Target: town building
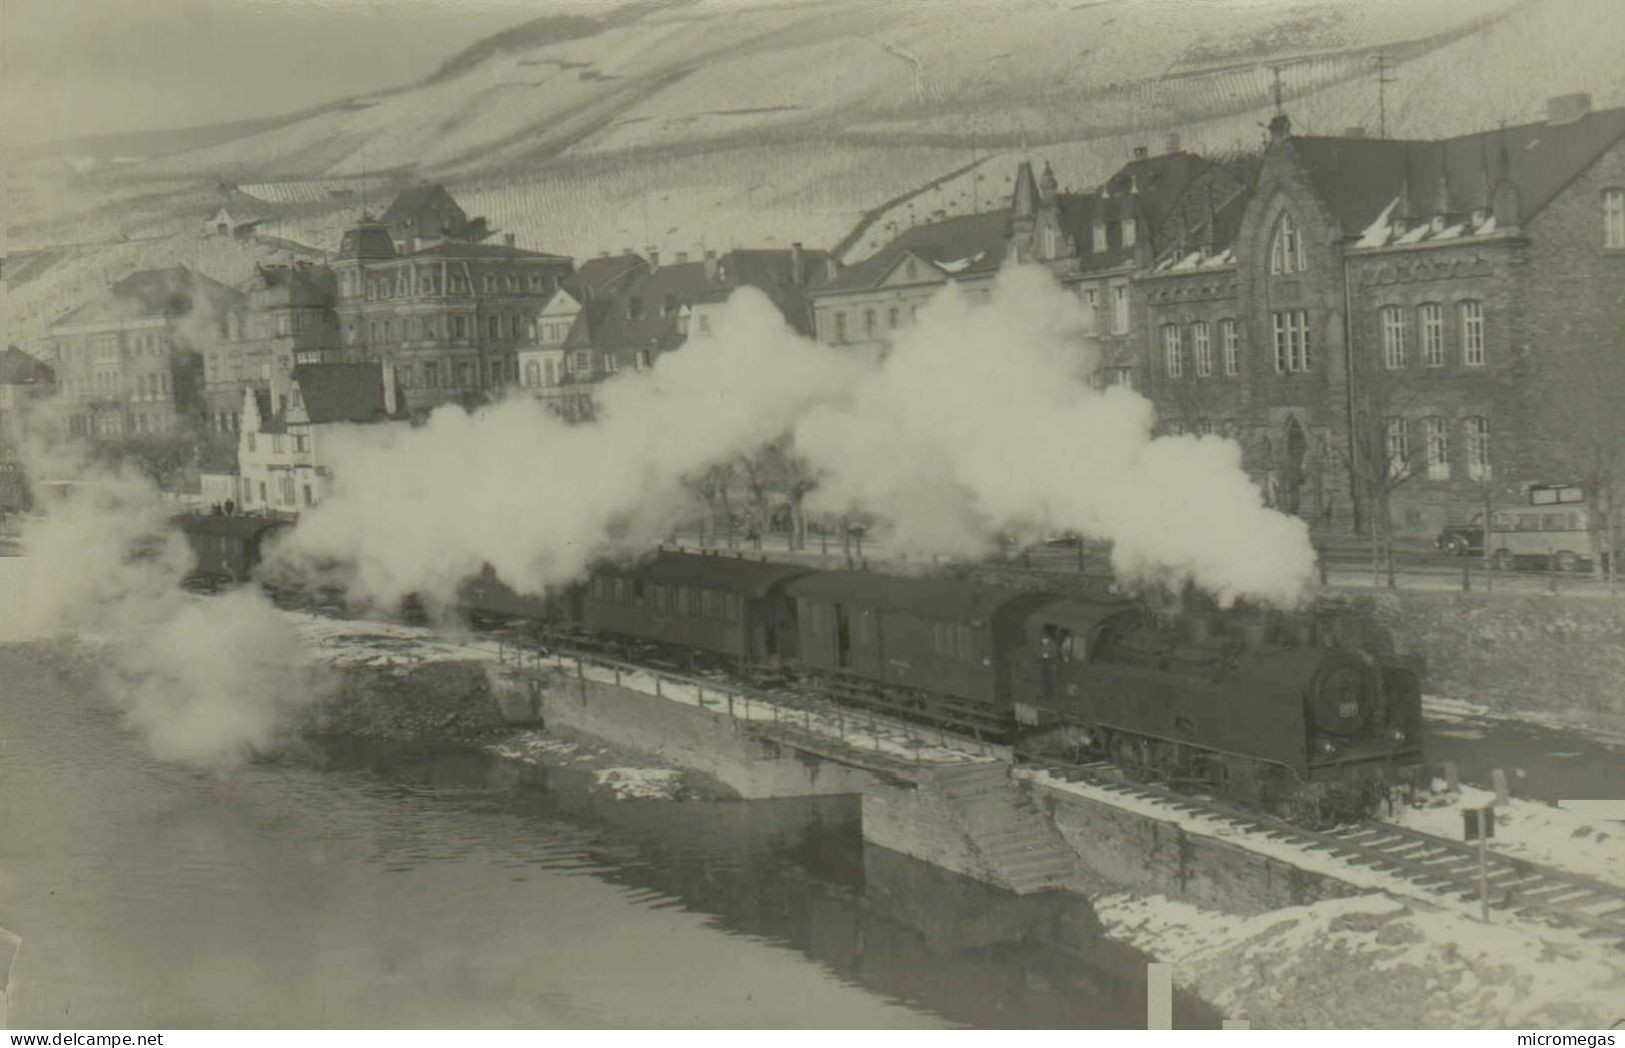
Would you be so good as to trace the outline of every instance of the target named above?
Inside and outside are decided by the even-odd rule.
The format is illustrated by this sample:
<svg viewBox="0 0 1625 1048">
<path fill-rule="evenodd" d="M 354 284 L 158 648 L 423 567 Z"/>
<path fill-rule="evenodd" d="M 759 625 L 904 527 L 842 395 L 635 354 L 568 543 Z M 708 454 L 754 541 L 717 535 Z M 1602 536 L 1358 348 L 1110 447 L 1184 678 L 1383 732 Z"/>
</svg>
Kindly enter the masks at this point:
<svg viewBox="0 0 1625 1048">
<path fill-rule="evenodd" d="M 991 281 L 1005 260 L 1010 244 L 1013 214 L 1009 208 L 939 219 L 907 230 L 871 256 L 828 275 L 821 285 L 811 290 L 816 338 L 826 344 L 870 348 L 884 346 L 893 331 L 913 325 L 921 308 L 943 287 L 955 283 L 974 295 L 984 296 L 991 291 Z"/>
<path fill-rule="evenodd" d="M 343 353 L 337 316 L 337 279 L 331 268 L 300 262 L 290 265 L 258 265 L 246 288 L 248 311 L 221 342 L 204 350 L 205 396 L 211 432 L 234 446 L 244 390 L 251 387 L 268 388 L 273 379 L 286 376 L 296 364 L 341 362 Z"/>
<path fill-rule="evenodd" d="M 296 364 L 285 380 L 244 390 L 238 449 L 238 506 L 244 511 L 292 516 L 319 503 L 329 491 L 335 474 L 332 456 L 335 433 L 348 426 L 377 424 L 405 426 L 411 424 L 390 364 L 367 363 Z"/>
<path fill-rule="evenodd" d="M 55 393 L 55 376 L 52 368 L 14 346 L 0 353 L 0 472 L 9 469 L 8 464 L 16 461 L 26 421 L 31 410 Z M 8 478 L 0 477 L 0 496 L 4 495 Z M 0 512 L 4 510 L 4 498 L 0 497 Z"/>
<path fill-rule="evenodd" d="M 102 439 L 157 433 L 200 432 L 208 425 L 204 354 L 217 351 L 242 330 L 249 304 L 244 293 L 184 267 L 137 271 L 110 286 L 52 324 L 50 333 L 59 391 L 67 399 L 66 424 L 69 434 Z"/>
<path fill-rule="evenodd" d="M 447 239 L 413 249 L 410 237 L 402 250 L 385 224 L 366 220 L 345 232 L 333 266 L 339 288 L 336 309 L 341 358 L 346 361 L 382 361 L 394 366 L 408 406 L 419 413 L 448 402 L 475 403 L 505 386 L 518 384 L 520 348 L 538 345 L 540 315 L 573 270 L 570 258 L 517 248 L 510 234 L 502 244 L 486 244 Z"/>
<path fill-rule="evenodd" d="M 763 292 L 775 305 L 789 328 L 809 338 L 814 330 L 811 293 L 830 272 L 828 253 L 794 244 L 790 249 L 739 249 L 721 253 L 709 252 L 696 261 L 681 252 L 669 263 L 653 250 L 645 257 L 627 254 L 586 262 L 542 312 L 539 344 L 521 351 L 521 387 L 555 404 L 567 418 L 590 415 L 593 387 L 606 378 L 624 371 L 647 371 L 662 354 L 714 333 L 719 314 L 736 289 L 749 286 Z"/>
<path fill-rule="evenodd" d="M 1569 479 L 1549 424 L 1565 411 L 1552 389 L 1584 385 L 1584 350 L 1619 346 L 1625 315 L 1618 289 L 1625 266 L 1625 110 L 1591 112 L 1585 95 L 1553 100 L 1547 120 L 1437 141 L 1294 135 L 1287 115 L 1276 116 L 1260 170 L 1232 229 L 1222 219 L 1211 242 L 1170 251 L 1136 279 L 1145 303 L 1150 392 L 1168 429 L 1227 432 L 1242 442 L 1247 464 L 1276 506 L 1327 527 L 1361 526 L 1380 516 L 1401 533 L 1428 534 L 1491 503 L 1514 499 L 1531 484 Z"/>
<path fill-rule="evenodd" d="M 425 183 L 400 190 L 380 220 L 395 244 L 407 251 L 446 240 L 452 240 L 476 243 L 483 241 L 492 234 L 484 217 L 471 219 L 443 185 Z"/>
</svg>

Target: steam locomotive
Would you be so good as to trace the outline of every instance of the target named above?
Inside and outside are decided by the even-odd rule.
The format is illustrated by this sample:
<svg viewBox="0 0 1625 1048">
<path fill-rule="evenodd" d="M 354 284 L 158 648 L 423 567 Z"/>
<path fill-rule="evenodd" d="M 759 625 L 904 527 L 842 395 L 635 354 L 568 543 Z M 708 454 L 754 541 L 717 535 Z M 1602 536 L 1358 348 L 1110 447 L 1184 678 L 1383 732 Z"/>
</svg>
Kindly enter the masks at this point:
<svg viewBox="0 0 1625 1048">
<path fill-rule="evenodd" d="M 750 671 L 770 668 L 812 681 L 840 700 L 1015 743 L 1024 751 L 1080 759 L 1105 759 L 1143 777 L 1197 784 L 1238 801 L 1314 822 L 1365 815 L 1387 789 L 1423 761 L 1419 665 L 1384 652 L 1382 639 L 1354 619 L 1208 606 L 1190 594 L 1176 606 L 1157 608 L 1113 594 L 1078 598 L 991 585 L 966 578 L 897 576 L 855 571 L 826 571 L 725 555 L 662 552 L 637 564 L 601 565 L 580 585 L 539 598 L 516 593 L 488 570 L 464 584 L 458 603 L 469 616 L 577 629 L 589 636 L 620 638 Z M 220 551 L 218 523 L 182 528 Z"/>
</svg>

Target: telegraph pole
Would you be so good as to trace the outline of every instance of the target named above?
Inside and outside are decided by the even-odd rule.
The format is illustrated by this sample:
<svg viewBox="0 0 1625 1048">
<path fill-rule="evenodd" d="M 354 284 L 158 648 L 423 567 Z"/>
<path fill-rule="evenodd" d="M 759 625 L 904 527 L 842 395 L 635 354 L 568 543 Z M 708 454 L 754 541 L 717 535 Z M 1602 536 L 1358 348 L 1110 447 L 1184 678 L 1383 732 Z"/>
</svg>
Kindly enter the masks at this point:
<svg viewBox="0 0 1625 1048">
<path fill-rule="evenodd" d="M 1285 65 L 1278 64 L 1271 67 L 1272 77 L 1272 92 L 1275 112 L 1278 116 L 1284 111 L 1282 75 Z"/>
<path fill-rule="evenodd" d="M 1387 75 L 1390 71 L 1389 58 L 1386 54 L 1379 54 L 1374 57 L 1377 69 L 1376 80 L 1379 90 L 1379 138 L 1386 138 L 1386 85 L 1394 82 L 1394 78 Z"/>
</svg>

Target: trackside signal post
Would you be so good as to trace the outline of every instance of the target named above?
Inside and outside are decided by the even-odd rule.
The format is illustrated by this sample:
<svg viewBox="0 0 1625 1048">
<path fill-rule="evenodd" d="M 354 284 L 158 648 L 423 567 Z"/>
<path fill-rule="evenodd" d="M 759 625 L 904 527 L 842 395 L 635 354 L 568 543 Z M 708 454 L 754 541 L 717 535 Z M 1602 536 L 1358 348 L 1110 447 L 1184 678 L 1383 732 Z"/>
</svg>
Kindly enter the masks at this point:
<svg viewBox="0 0 1625 1048">
<path fill-rule="evenodd" d="M 1479 880 L 1481 904 L 1481 919 L 1487 924 L 1489 920 L 1487 863 L 1487 842 L 1494 832 L 1494 805 L 1488 805 L 1480 809 L 1463 809 L 1465 839 L 1470 842 L 1476 839 L 1479 843 Z"/>
</svg>

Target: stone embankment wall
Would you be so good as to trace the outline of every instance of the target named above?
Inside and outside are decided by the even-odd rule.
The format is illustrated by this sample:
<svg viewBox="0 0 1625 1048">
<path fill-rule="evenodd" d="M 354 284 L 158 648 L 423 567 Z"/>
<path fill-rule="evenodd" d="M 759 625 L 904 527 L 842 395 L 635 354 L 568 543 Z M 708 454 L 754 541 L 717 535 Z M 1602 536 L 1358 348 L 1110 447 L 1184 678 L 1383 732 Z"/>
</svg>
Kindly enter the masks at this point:
<svg viewBox="0 0 1625 1048">
<path fill-rule="evenodd" d="M 670 764 L 704 773 L 749 799 L 799 796 L 857 794 L 881 781 L 867 771 L 804 754 L 750 734 L 724 712 L 704 710 L 626 688 L 555 673 L 543 673 L 536 678 L 541 681 L 541 711 L 546 725 L 558 725 L 657 757 Z"/>
<path fill-rule="evenodd" d="M 1088 874 L 1103 881 L 1146 895 L 1159 895 L 1226 913 L 1250 915 L 1284 907 L 1361 894 L 1361 890 L 1335 878 L 1310 872 L 1221 840 L 1188 833 L 1181 826 L 1033 782 L 1032 793 L 1078 856 Z"/>
<path fill-rule="evenodd" d="M 1320 605 L 1353 611 L 1387 633 L 1397 653 L 1422 656 L 1428 665 L 1424 688 L 1428 694 L 1483 704 L 1503 713 L 1552 715 L 1614 729 L 1625 729 L 1625 625 L 1625 597 L 1610 598 L 1600 593 L 1468 592 L 1418 589 L 1386 591 L 1328 589 L 1319 596 Z M 1104 592 L 1104 578 L 1066 573 L 1040 573 L 986 564 L 964 572 L 990 583 L 1053 591 L 1076 596 L 1097 596 Z"/>
<path fill-rule="evenodd" d="M 1398 651 L 1427 659 L 1427 693 L 1480 703 L 1509 714 L 1532 713 L 1558 715 L 1607 727 L 1625 728 L 1625 600 L 1587 595 L 1420 591 L 1344 596 L 1345 601 L 1369 607 L 1373 620 L 1388 630 Z"/>
</svg>

